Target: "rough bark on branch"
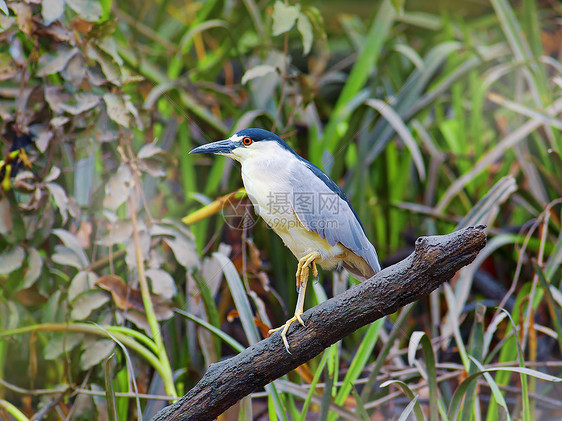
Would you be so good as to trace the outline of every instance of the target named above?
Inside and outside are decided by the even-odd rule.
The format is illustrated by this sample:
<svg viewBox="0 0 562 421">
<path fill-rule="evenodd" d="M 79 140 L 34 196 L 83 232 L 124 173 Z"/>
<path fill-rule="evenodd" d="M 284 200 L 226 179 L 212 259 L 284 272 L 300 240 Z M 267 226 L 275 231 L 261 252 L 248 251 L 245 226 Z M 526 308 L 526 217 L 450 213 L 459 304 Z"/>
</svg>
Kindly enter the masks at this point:
<svg viewBox="0 0 562 421">
<path fill-rule="evenodd" d="M 485 226 L 471 227 L 442 236 L 421 237 L 417 239 L 414 252 L 399 263 L 385 269 L 369 280 L 353 287 L 343 293 L 312 308 L 302 315 L 306 328 L 294 323 L 289 330 L 288 337 L 292 354 L 287 353 L 278 332 L 229 359 L 211 365 L 201 380 L 183 397 L 157 414 L 153 420 L 212 420 L 242 398 L 308 361 L 333 344 L 354 331 L 428 294 L 447 281 L 462 267 L 472 262 L 486 243 Z"/>
</svg>

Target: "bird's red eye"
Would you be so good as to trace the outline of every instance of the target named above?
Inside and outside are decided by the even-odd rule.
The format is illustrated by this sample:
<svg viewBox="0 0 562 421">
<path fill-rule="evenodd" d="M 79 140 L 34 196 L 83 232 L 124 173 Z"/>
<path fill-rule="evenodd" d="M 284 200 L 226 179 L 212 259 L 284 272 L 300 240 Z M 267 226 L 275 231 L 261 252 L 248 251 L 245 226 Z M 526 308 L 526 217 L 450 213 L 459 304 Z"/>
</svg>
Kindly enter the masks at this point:
<svg viewBox="0 0 562 421">
<path fill-rule="evenodd" d="M 251 145 L 253 141 L 252 140 L 250 137 L 245 137 L 242 139 L 242 143 L 247 146 Z"/>
</svg>

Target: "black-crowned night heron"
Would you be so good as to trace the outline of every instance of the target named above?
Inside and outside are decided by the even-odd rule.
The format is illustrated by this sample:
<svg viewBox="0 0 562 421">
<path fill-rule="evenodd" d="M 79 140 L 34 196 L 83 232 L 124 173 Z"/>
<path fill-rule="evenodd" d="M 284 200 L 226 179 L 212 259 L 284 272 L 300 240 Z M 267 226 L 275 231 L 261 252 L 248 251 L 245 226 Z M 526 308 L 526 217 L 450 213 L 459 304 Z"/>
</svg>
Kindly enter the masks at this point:
<svg viewBox="0 0 562 421">
<path fill-rule="evenodd" d="M 299 261 L 296 276 L 298 298 L 294 316 L 278 329 L 272 329 L 269 333 L 282 329 L 281 336 L 288 352 L 289 346 L 286 335 L 291 324 L 298 320 L 301 325 L 305 325 L 301 317 L 310 267 L 314 277 L 318 277 L 317 264 L 328 270 L 341 265 L 359 280 L 366 280 L 379 271 L 380 267 L 375 249 L 366 236 L 363 226 L 351 204 L 338 185 L 317 167 L 300 156 L 280 137 L 266 130 L 254 128 L 248 128 L 238 132 L 228 139 L 215 142 L 195 148 L 189 153 L 210 153 L 228 156 L 240 162 L 243 182 L 257 214 L 276 232 Z"/>
</svg>

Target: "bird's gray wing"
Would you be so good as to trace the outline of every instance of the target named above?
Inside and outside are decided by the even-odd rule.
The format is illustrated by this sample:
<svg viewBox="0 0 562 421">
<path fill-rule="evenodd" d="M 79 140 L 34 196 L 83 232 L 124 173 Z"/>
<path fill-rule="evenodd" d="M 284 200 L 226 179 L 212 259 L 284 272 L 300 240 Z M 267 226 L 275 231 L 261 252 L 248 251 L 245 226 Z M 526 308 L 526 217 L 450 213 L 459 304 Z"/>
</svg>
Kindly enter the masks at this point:
<svg viewBox="0 0 562 421">
<path fill-rule="evenodd" d="M 367 238 L 363 227 L 353 207 L 339 186 L 317 167 L 303 159 L 290 168 L 292 192 L 291 199 L 293 208 L 297 216 L 306 229 L 318 233 L 320 237 L 326 239 L 331 246 L 340 243 L 366 261 L 375 273 L 381 270 L 375 248 Z"/>
</svg>

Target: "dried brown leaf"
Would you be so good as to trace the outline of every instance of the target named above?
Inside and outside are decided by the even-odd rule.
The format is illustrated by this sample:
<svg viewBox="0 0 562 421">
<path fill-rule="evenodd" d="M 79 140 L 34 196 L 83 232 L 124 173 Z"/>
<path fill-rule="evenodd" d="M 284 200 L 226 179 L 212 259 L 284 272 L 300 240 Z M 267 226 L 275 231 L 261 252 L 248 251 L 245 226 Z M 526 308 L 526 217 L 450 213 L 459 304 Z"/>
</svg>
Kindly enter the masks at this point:
<svg viewBox="0 0 562 421">
<path fill-rule="evenodd" d="M 16 22 L 22 32 L 23 32 L 27 35 L 31 35 L 33 28 L 32 14 L 32 10 L 30 6 L 22 2 L 18 3 L 10 4 L 10 7 L 14 12 L 16 16 Z"/>
<path fill-rule="evenodd" d="M 0 53 L 0 81 L 3 81 L 12 79 L 17 75 L 18 69 L 15 63 L 10 55 L 5 53 Z"/>
<path fill-rule="evenodd" d="M 10 202 L 6 196 L 2 196 L 0 199 L 0 234 L 4 235 L 11 231 L 13 227 L 13 223 Z"/>
</svg>

